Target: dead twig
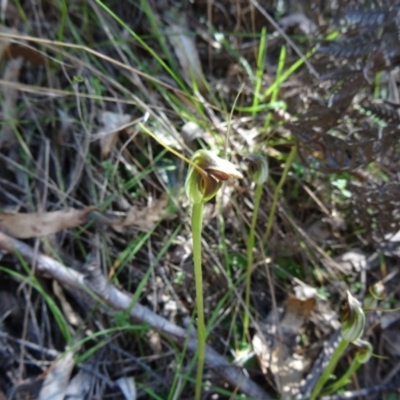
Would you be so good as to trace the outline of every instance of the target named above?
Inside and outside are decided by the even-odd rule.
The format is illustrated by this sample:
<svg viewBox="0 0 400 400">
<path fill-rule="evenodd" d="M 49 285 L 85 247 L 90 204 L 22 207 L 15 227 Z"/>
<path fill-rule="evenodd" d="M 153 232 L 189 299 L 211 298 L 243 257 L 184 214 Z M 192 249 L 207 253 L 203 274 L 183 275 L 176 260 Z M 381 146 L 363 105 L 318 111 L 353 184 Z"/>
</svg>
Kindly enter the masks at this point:
<svg viewBox="0 0 400 400">
<path fill-rule="evenodd" d="M 395 390 L 400 391 L 400 384 L 397 382 L 383 385 L 377 385 L 372 387 L 351 391 L 347 391 L 339 395 L 324 396 L 319 399 L 322 400 L 340 400 L 356 398 L 360 397 L 369 398 L 369 396 L 387 391 L 393 391 Z"/>
</svg>

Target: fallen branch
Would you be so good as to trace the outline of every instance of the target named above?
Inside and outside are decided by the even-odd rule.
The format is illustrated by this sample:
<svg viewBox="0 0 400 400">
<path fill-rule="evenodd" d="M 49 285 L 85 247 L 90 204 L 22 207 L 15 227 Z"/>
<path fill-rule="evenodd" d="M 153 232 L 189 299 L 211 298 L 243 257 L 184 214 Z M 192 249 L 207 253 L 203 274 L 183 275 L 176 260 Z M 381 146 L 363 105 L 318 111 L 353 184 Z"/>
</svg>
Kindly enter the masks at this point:
<svg viewBox="0 0 400 400">
<path fill-rule="evenodd" d="M 377 385 L 372 387 L 354 390 L 352 391 L 346 391 L 341 394 L 321 397 L 320 400 L 344 400 L 356 398 L 361 397 L 367 398 L 371 398 L 372 395 L 389 391 L 398 391 L 400 388 L 400 384 L 397 382 L 392 382 L 392 383 L 381 385 Z"/>
<path fill-rule="evenodd" d="M 83 274 L 70 268 L 66 267 L 55 260 L 45 255 L 35 253 L 31 247 L 20 241 L 10 237 L 0 231 L 0 248 L 10 253 L 17 253 L 30 262 L 36 262 L 35 273 L 42 274 L 55 279 L 63 285 L 84 292 L 91 291 L 114 309 L 123 311 L 130 308 L 132 301 L 132 296 L 121 291 L 113 285 L 109 284 L 96 265 L 89 265 L 87 274 Z M 264 390 L 243 374 L 240 369 L 232 365 L 223 357 L 207 345 L 205 357 L 206 366 L 216 372 L 233 387 L 237 388 L 241 392 L 255 399 L 273 400 Z M 180 347 L 185 346 L 191 353 L 195 353 L 197 349 L 197 339 L 188 335 L 187 331 L 163 318 L 140 304 L 136 303 L 130 312 L 130 317 L 139 322 L 146 323 L 175 342 Z"/>
</svg>

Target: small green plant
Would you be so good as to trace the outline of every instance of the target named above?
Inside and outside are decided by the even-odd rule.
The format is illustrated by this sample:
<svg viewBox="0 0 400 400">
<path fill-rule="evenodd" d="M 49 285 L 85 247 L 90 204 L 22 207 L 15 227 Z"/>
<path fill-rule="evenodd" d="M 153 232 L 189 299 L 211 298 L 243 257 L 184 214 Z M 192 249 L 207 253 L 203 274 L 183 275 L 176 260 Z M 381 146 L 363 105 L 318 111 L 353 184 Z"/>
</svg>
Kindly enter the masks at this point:
<svg viewBox="0 0 400 400">
<path fill-rule="evenodd" d="M 251 279 L 253 261 L 253 255 L 255 240 L 255 236 L 256 226 L 260 203 L 262 194 L 263 184 L 267 181 L 269 173 L 268 162 L 265 156 L 259 155 L 250 155 L 246 157 L 249 173 L 256 185 L 255 192 L 255 199 L 254 206 L 247 244 L 247 264 L 246 277 L 245 300 L 244 326 L 243 329 L 244 336 L 248 334 L 249 322 L 250 293 Z"/>
<path fill-rule="evenodd" d="M 358 300 L 351 295 L 349 291 L 347 293 L 347 302 L 342 313 L 341 339 L 321 377 L 319 379 L 310 397 L 310 400 L 315 400 L 323 390 L 325 384 L 330 378 L 336 367 L 338 362 L 350 343 L 354 343 L 359 349 L 352 363 L 347 371 L 337 381 L 327 388 L 327 392 L 331 393 L 337 390 L 347 384 L 349 377 L 356 372 L 360 365 L 368 361 L 372 353 L 372 347 L 368 342 L 359 340 L 364 331 L 365 321 L 365 314 Z"/>
<path fill-rule="evenodd" d="M 204 150 L 199 150 L 193 155 L 185 184 L 186 193 L 192 205 L 192 214 L 191 223 L 192 227 L 193 255 L 195 279 L 196 295 L 197 322 L 198 342 L 198 362 L 196 378 L 195 399 L 200 400 L 205 357 L 206 331 L 204 313 L 203 297 L 201 240 L 203 216 L 203 209 L 204 203 L 212 199 L 216 194 L 222 185 L 222 181 L 226 181 L 231 177 L 240 178 L 242 177 L 233 164 L 216 156 L 211 152 Z"/>
</svg>

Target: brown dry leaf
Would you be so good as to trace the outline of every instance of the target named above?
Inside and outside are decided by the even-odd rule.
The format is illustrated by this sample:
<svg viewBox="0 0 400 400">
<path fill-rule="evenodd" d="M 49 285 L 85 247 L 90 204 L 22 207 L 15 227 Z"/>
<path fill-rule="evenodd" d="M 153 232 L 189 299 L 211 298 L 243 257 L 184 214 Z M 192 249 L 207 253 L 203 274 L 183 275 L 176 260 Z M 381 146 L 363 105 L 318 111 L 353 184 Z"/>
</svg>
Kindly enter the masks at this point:
<svg viewBox="0 0 400 400">
<path fill-rule="evenodd" d="M 300 298 L 290 295 L 288 299 L 284 316 L 281 322 L 282 341 L 273 349 L 271 360 L 271 370 L 274 375 L 279 377 L 282 399 L 291 399 L 297 392 L 300 386 L 301 379 L 308 368 L 311 360 L 307 360 L 293 351 L 296 344 L 296 338 L 302 326 L 308 319 L 316 304 L 315 293 L 312 293 L 314 297 L 304 298 Z"/>
<path fill-rule="evenodd" d="M 97 209 L 94 207 L 87 207 L 80 210 L 71 208 L 57 211 L 38 213 L 12 213 L 4 212 L 0 213 L 0 230 L 7 234 L 16 238 L 24 239 L 49 235 L 65 229 L 74 228 L 87 222 L 87 215 Z"/>
<path fill-rule="evenodd" d="M 281 337 L 277 333 L 274 325 L 270 330 L 270 334 L 263 337 L 255 335 L 253 339 L 253 348 L 259 360 L 262 369 L 265 374 L 270 370 L 274 376 L 279 391 L 281 395 L 281 399 L 292 399 L 298 391 L 303 377 L 311 364 L 311 360 L 307 360 L 304 356 L 296 353 L 296 339 L 301 330 L 301 328 L 309 318 L 316 305 L 316 292 L 313 290 L 296 290 L 296 296 L 290 294 L 287 300 L 284 313 L 279 324 Z"/>
<path fill-rule="evenodd" d="M 174 20 L 180 21 L 180 25 L 171 22 L 167 31 L 167 37 L 172 47 L 179 62 L 183 76 L 188 85 L 192 86 L 193 80 L 201 93 L 206 91 L 205 80 L 195 40 L 195 34 L 188 34 L 189 30 L 185 15 L 181 14 L 175 16 Z"/>
<path fill-rule="evenodd" d="M 165 197 L 161 197 L 160 199 L 154 201 L 149 207 L 145 207 L 131 206 L 127 213 L 126 218 L 119 223 L 114 225 L 114 229 L 120 232 L 122 227 L 133 226 L 138 229 L 142 231 L 149 231 L 154 227 L 156 223 L 160 221 L 164 215 L 169 200 Z"/>
<path fill-rule="evenodd" d="M 108 157 L 111 151 L 114 146 L 119 134 L 126 126 L 132 119 L 130 115 L 126 114 L 117 113 L 108 111 L 104 111 L 100 114 L 99 119 L 105 131 L 95 135 L 100 137 L 101 156 L 103 160 Z"/>
</svg>

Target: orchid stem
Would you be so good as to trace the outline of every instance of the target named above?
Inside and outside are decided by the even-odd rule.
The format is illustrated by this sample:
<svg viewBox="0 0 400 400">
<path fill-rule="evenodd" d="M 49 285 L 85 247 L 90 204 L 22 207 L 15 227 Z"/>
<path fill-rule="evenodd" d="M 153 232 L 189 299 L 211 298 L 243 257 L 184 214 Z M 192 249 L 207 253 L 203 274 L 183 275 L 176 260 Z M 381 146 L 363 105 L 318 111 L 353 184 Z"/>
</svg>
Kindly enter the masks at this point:
<svg viewBox="0 0 400 400">
<path fill-rule="evenodd" d="M 352 362 L 347 371 L 335 382 L 325 390 L 323 392 L 324 395 L 328 395 L 336 392 L 340 389 L 348 384 L 351 380 L 351 376 L 358 370 L 361 365 L 361 363 L 357 361 L 356 357 Z"/>
<path fill-rule="evenodd" d="M 340 342 L 335 350 L 328 364 L 313 390 L 309 400 L 315 400 L 322 390 L 324 385 L 328 381 L 332 374 L 340 358 L 350 343 L 342 338 Z"/>
<path fill-rule="evenodd" d="M 203 215 L 203 203 L 194 203 L 192 209 L 192 226 L 193 248 L 194 271 L 195 277 L 196 297 L 197 319 L 198 351 L 198 359 L 195 390 L 195 400 L 201 400 L 201 393 L 203 377 L 203 373 L 205 358 L 206 331 L 204 315 L 203 294 L 202 271 L 202 253 L 201 244 Z"/>
<path fill-rule="evenodd" d="M 250 311 L 250 299 L 251 279 L 253 263 L 253 254 L 255 241 L 255 237 L 256 225 L 263 188 L 263 184 L 257 184 L 255 192 L 255 200 L 251 223 L 249 232 L 249 236 L 247 242 L 247 267 L 246 276 L 245 299 L 245 309 L 243 327 L 243 340 L 248 333 L 250 317 L 249 315 Z"/>
</svg>

